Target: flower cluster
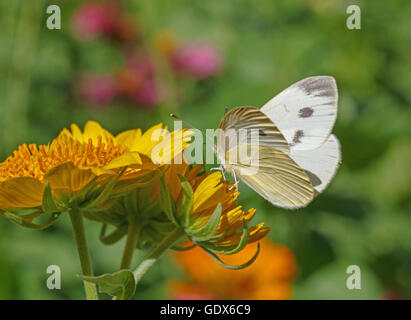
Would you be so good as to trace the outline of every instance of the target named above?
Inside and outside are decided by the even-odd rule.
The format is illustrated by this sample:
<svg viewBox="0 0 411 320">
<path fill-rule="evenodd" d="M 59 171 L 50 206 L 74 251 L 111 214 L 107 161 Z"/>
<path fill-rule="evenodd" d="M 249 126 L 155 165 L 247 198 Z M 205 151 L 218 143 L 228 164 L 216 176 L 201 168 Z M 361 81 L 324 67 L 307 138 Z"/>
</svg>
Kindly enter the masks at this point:
<svg viewBox="0 0 411 320">
<path fill-rule="evenodd" d="M 135 17 L 131 18 L 124 9 L 122 3 L 111 1 L 98 2 L 88 2 L 78 7 L 74 13 L 71 22 L 73 34 L 80 40 L 89 40 L 99 38 L 108 39 L 115 42 L 124 56 L 124 62 L 123 67 L 108 74 L 93 74 L 87 73 L 79 77 L 76 87 L 77 93 L 88 100 L 92 105 L 99 106 L 107 105 L 116 98 L 125 99 L 135 105 L 145 108 L 151 108 L 155 107 L 165 100 L 171 82 L 175 83 L 170 90 L 179 92 L 183 88 L 176 88 L 184 77 L 193 82 L 213 77 L 219 74 L 223 65 L 222 55 L 215 47 L 202 43 L 179 44 L 170 31 L 160 31 L 154 38 L 154 50 L 150 50 L 150 39 L 141 36 L 142 27 L 135 23 Z M 170 73 L 166 80 L 161 75 Z M 144 43 L 147 39 L 149 43 Z"/>
<path fill-rule="evenodd" d="M 83 132 L 75 125 L 71 125 L 71 131 L 65 129 L 50 143 L 46 145 L 24 144 L 20 146 L 5 161 L 0 164 L 0 208 L 5 216 L 26 226 L 42 227 L 33 223 L 34 219 L 42 214 L 53 213 L 53 219 L 60 213 L 73 208 L 87 208 L 96 207 L 115 195 L 137 186 L 146 184 L 161 169 L 139 151 L 150 151 L 155 144 L 146 135 L 142 135 L 140 131 L 122 133 L 115 137 L 95 122 L 90 121 L 86 125 Z M 18 216 L 15 211 L 24 214 Z"/>
<path fill-rule="evenodd" d="M 0 214 L 14 222 L 26 227 L 40 229 L 50 226 L 63 212 L 68 212 L 71 219 L 84 275 L 89 291 L 91 282 L 106 281 L 93 276 L 91 263 L 84 252 L 87 248 L 85 241 L 83 217 L 102 223 L 101 241 L 106 244 L 112 244 L 127 236 L 121 269 L 129 269 L 134 249 L 151 250 L 155 258 L 167 248 L 186 249 L 198 246 L 227 268 L 244 268 L 255 260 L 259 252 L 259 247 L 249 261 L 241 265 L 228 265 L 220 259 L 220 255 L 230 255 L 241 251 L 250 243 L 262 239 L 269 230 L 263 223 L 252 226 L 248 226 L 256 212 L 253 208 L 245 211 L 237 203 L 238 191 L 227 181 L 223 181 L 220 172 L 211 173 L 198 164 L 194 166 L 175 160 L 183 158 L 182 154 L 190 142 L 193 132 L 187 129 L 170 131 L 160 123 L 143 133 L 141 129 L 133 129 L 114 135 L 93 121 L 88 121 L 83 130 L 74 124 L 68 129 L 63 129 L 58 136 L 47 145 L 23 144 L 0 165 Z M 123 281 L 124 274 L 119 274 L 117 281 Z"/>
<path fill-rule="evenodd" d="M 83 4 L 74 14 L 72 18 L 71 25 L 74 34 L 81 39 L 90 40 L 100 36 L 104 36 L 119 41 L 130 41 L 137 40 L 139 36 L 133 23 L 133 19 L 125 13 L 120 4 L 113 1 L 108 2 L 91 2 Z"/>
</svg>

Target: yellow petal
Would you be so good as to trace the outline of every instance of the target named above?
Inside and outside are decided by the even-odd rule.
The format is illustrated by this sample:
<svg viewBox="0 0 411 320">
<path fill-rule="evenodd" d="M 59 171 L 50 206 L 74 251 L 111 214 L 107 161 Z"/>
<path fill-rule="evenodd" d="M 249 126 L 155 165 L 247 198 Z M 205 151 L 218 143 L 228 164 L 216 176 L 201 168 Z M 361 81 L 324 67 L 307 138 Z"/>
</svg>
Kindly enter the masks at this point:
<svg viewBox="0 0 411 320">
<path fill-rule="evenodd" d="M 72 131 L 71 137 L 78 141 L 82 143 L 84 143 L 83 135 L 80 128 L 75 124 L 72 124 L 70 128 L 71 128 L 71 133 Z M 66 129 L 65 129 L 65 130 L 69 131 Z"/>
<path fill-rule="evenodd" d="M 243 222 L 243 218 L 246 219 L 246 213 L 242 211 L 242 206 L 238 206 L 225 213 L 221 216 L 219 225 L 217 230 L 217 234 L 227 229 L 237 229 L 242 226 Z"/>
<path fill-rule="evenodd" d="M 101 127 L 101 126 L 98 122 L 94 121 L 88 121 L 85 126 L 84 129 L 83 138 L 84 136 L 84 142 L 87 142 L 90 138 L 92 141 L 93 145 L 97 145 L 98 143 L 98 137 L 101 136 L 102 138 L 102 142 L 106 144 L 109 139 L 114 139 L 113 135 L 108 131 Z"/>
<path fill-rule="evenodd" d="M 161 141 L 156 144 L 154 149 L 153 147 L 151 156 L 154 163 L 168 164 L 173 163 L 182 163 L 182 153 L 184 149 L 188 146 L 192 136 L 193 132 L 185 129 L 186 130 L 177 130 L 170 133 L 166 133 Z"/>
<path fill-rule="evenodd" d="M 45 181 L 49 182 L 51 189 L 67 189 L 73 192 L 78 191 L 86 185 L 96 176 L 91 169 L 82 169 L 76 168 L 72 162 L 66 162 L 55 167 L 48 171 L 44 177 Z"/>
<path fill-rule="evenodd" d="M 102 169 L 113 169 L 128 166 L 138 165 L 142 164 L 142 162 L 141 158 L 137 152 L 128 152 L 114 159 L 107 165 Z"/>
<path fill-rule="evenodd" d="M 137 151 L 147 156 L 151 157 L 151 152 L 155 145 L 156 146 L 161 140 L 162 142 L 162 136 L 163 137 L 170 133 L 168 133 L 167 127 L 162 128 L 162 123 L 159 124 L 154 126 L 147 130 L 143 135 L 139 141 L 136 141 L 134 148 L 133 146 L 133 151 Z"/>
<path fill-rule="evenodd" d="M 7 180 L 0 183 L 0 208 L 4 209 L 19 208 L 27 208 L 40 206 L 42 203 L 42 199 L 45 185 L 38 180 L 30 177 L 18 177 Z"/>
<path fill-rule="evenodd" d="M 214 172 L 205 178 L 199 185 L 195 191 L 194 196 L 193 208 L 192 211 L 194 212 L 204 210 L 203 206 L 207 206 L 209 199 L 212 198 L 215 193 L 221 188 L 221 184 L 220 184 L 222 176 L 220 172 Z M 216 204 L 221 199 L 215 199 Z"/>
<path fill-rule="evenodd" d="M 251 243 L 259 240 L 266 236 L 269 231 L 270 231 L 270 227 L 264 227 L 264 223 L 261 223 L 249 229 L 249 236 L 248 243 Z"/>
<path fill-rule="evenodd" d="M 270 230 L 269 226 L 264 228 L 264 223 L 261 223 L 257 225 L 250 228 L 248 234 L 248 243 L 251 243 L 259 240 L 266 236 Z M 216 242 L 217 245 L 220 246 L 233 247 L 237 246 L 241 238 L 242 234 L 242 232 L 236 232 L 232 234 L 229 234 Z"/>
<path fill-rule="evenodd" d="M 81 130 L 75 123 L 70 126 L 71 132 L 65 128 L 60 132 L 59 136 L 66 135 L 77 141 L 81 143 L 88 143 L 89 139 L 91 139 L 94 146 L 98 145 L 98 137 L 101 136 L 101 141 L 106 144 L 109 139 L 113 139 L 113 135 L 108 131 L 101 127 L 99 123 L 95 121 L 88 121 L 84 128 L 84 134 Z"/>
<path fill-rule="evenodd" d="M 74 138 L 74 134 L 73 134 L 66 128 L 65 128 L 59 133 L 58 137 L 62 136 L 63 135 L 64 135 Z"/>
<path fill-rule="evenodd" d="M 220 172 L 214 172 L 205 178 L 198 186 L 194 193 L 193 206 L 192 212 L 195 214 L 200 214 L 200 215 L 204 212 L 212 214 L 218 203 L 221 203 L 223 210 L 223 212 L 232 206 L 238 194 L 234 187 L 230 192 L 229 188 L 228 183 L 221 182 L 222 176 Z"/>
<path fill-rule="evenodd" d="M 120 145 L 127 148 L 131 151 L 138 151 L 138 142 L 140 139 L 142 135 L 141 129 L 133 129 L 135 130 L 131 130 L 125 131 L 117 135 L 115 139 L 118 145 Z"/>
</svg>

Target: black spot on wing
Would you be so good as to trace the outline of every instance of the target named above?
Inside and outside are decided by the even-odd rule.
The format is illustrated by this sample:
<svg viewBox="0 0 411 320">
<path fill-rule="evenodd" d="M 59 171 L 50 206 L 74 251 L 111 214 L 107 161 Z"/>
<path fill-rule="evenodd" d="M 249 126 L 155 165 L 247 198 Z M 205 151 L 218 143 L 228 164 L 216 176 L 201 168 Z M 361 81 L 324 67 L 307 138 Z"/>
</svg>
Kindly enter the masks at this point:
<svg viewBox="0 0 411 320">
<path fill-rule="evenodd" d="M 299 117 L 302 118 L 306 118 L 311 117 L 314 111 L 313 108 L 310 107 L 306 107 L 299 110 Z"/>
<path fill-rule="evenodd" d="M 293 141 L 292 145 L 294 145 L 298 143 L 301 143 L 301 139 L 304 135 L 304 134 L 303 130 L 297 130 L 294 135 L 293 140 Z"/>
<path fill-rule="evenodd" d="M 335 96 L 335 86 L 333 81 L 331 77 L 311 77 L 306 79 L 302 80 L 298 83 L 298 87 L 304 91 L 308 95 L 312 95 L 322 97 L 331 97 Z"/>
</svg>

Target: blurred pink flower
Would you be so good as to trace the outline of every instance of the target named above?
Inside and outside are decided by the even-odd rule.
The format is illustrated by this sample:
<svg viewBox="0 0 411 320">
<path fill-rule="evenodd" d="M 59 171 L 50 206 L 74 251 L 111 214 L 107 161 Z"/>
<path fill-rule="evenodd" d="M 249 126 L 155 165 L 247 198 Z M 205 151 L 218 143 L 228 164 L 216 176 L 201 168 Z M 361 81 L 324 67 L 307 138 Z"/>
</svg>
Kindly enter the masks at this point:
<svg viewBox="0 0 411 320">
<path fill-rule="evenodd" d="M 80 78 L 77 84 L 77 90 L 80 95 L 84 97 L 92 103 L 96 105 L 102 105 L 110 103 L 114 99 L 118 93 L 117 85 L 115 80 L 113 76 L 107 75 L 99 75 L 87 74 Z"/>
<path fill-rule="evenodd" d="M 160 97 L 155 79 L 152 77 L 148 77 L 150 78 L 145 79 L 140 88 L 136 93 L 132 94 L 129 95 L 130 98 L 140 104 L 147 107 L 153 107 L 157 105 L 160 101 Z"/>
<path fill-rule="evenodd" d="M 121 40 L 126 40 L 135 38 L 134 29 L 129 20 L 122 11 L 120 7 L 112 3 L 106 3 L 90 2 L 92 3 L 87 3 L 77 8 L 72 18 L 71 24 L 73 32 L 78 38 L 86 40 L 94 38 L 101 35 L 117 38 Z"/>
<path fill-rule="evenodd" d="M 142 53 L 128 58 L 125 68 L 119 71 L 117 78 L 118 80 L 120 91 L 133 101 L 145 107 L 154 107 L 160 102 L 161 96 L 159 93 L 159 88 L 152 63 L 150 57 L 146 54 Z"/>
<path fill-rule="evenodd" d="M 171 63 L 176 72 L 189 74 L 198 79 L 202 79 L 214 76 L 219 73 L 223 65 L 223 58 L 220 52 L 216 48 L 203 44 L 192 44 L 175 49 L 171 54 Z"/>
</svg>

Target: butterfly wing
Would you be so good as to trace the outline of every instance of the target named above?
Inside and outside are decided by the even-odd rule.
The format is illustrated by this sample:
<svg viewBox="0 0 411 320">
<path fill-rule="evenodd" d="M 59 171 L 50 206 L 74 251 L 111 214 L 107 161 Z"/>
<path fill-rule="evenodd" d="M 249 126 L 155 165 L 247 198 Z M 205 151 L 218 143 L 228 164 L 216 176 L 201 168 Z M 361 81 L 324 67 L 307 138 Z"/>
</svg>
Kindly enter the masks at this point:
<svg viewBox="0 0 411 320">
<path fill-rule="evenodd" d="M 228 163 L 225 169 L 229 172 L 234 171 L 235 176 L 241 180 L 267 200 L 276 206 L 288 209 L 294 209 L 306 206 L 314 198 L 314 191 L 307 173 L 289 157 L 286 153 L 271 147 L 263 145 L 257 145 L 258 152 L 251 152 L 249 161 L 245 162 Z M 241 153 L 248 152 L 248 150 L 240 150 L 245 148 L 249 149 L 253 146 L 243 144 L 227 151 L 226 158 L 232 159 L 232 153 Z"/>
<path fill-rule="evenodd" d="M 317 148 L 326 141 L 331 132 L 335 122 L 337 114 L 337 108 L 338 94 L 336 82 L 334 78 L 329 76 L 317 76 L 315 77 L 309 77 L 295 83 L 280 93 L 264 105 L 260 110 L 270 118 L 282 133 L 290 145 L 290 150 L 309 150 Z"/>
<path fill-rule="evenodd" d="M 289 147 L 287 141 L 283 135 L 270 119 L 262 112 L 258 108 L 252 107 L 238 107 L 229 111 L 223 118 L 219 126 L 219 129 L 217 135 L 217 154 L 222 161 L 225 155 L 226 150 L 230 149 L 236 146 L 249 143 L 252 132 L 258 133 L 258 144 L 270 146 L 287 153 L 289 152 Z M 244 135 L 240 134 L 243 129 L 246 134 Z"/>
<path fill-rule="evenodd" d="M 341 162 L 341 150 L 339 141 L 334 135 L 330 135 L 326 142 L 322 144 L 319 148 L 311 150 L 291 150 L 290 156 L 299 166 L 305 170 L 314 188 L 318 192 L 322 192 L 328 185 L 335 174 Z"/>
</svg>

